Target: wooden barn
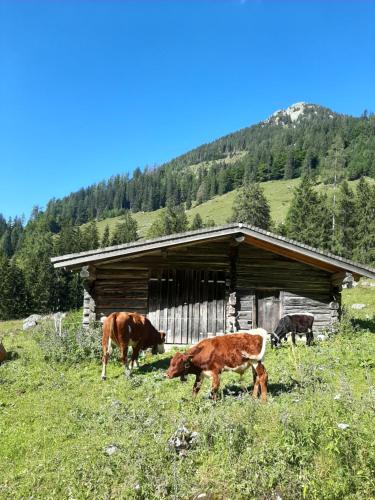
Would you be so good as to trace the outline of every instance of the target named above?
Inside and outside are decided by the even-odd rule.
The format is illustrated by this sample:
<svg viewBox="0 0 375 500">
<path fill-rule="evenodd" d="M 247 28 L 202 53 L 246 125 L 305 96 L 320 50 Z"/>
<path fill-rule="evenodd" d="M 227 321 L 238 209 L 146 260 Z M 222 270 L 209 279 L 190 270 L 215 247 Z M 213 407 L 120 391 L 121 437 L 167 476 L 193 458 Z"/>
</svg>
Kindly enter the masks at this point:
<svg viewBox="0 0 375 500">
<path fill-rule="evenodd" d="M 143 241 L 74 254 L 60 256 L 52 259 L 55 267 L 80 272 L 85 284 L 83 324 L 87 325 L 91 322 L 114 311 L 135 311 L 147 315 L 156 328 L 167 332 L 167 342 L 177 344 L 195 343 L 205 337 L 233 331 L 250 329 L 259 326 L 271 332 L 282 315 L 305 311 L 313 314 L 315 318 L 315 331 L 330 330 L 340 314 L 341 289 L 363 276 L 375 279 L 375 270 L 362 265 L 248 225 L 237 223 L 218 227 L 210 228 Z"/>
</svg>

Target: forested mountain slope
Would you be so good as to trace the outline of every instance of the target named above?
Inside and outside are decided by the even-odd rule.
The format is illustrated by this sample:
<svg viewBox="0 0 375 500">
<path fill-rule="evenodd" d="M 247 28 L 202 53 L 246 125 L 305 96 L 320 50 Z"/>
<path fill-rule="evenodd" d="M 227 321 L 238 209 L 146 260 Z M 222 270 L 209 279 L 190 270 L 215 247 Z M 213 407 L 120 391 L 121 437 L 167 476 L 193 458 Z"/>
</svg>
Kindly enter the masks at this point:
<svg viewBox="0 0 375 500">
<path fill-rule="evenodd" d="M 375 177 L 375 116 L 365 113 L 359 118 L 338 114 L 321 106 L 299 103 L 281 111 L 275 112 L 270 118 L 258 124 L 245 128 L 214 141 L 200 146 L 159 167 L 136 169 L 131 178 L 127 175 L 117 175 L 105 181 L 80 190 L 62 199 L 51 199 L 46 208 L 46 214 L 51 230 L 58 232 L 63 222 L 81 224 L 93 219 L 98 220 L 120 214 L 127 208 L 134 212 L 157 210 L 170 202 L 176 205 L 184 202 L 188 210 L 193 202 L 202 203 L 217 195 L 221 195 L 239 187 L 247 180 L 265 181 L 296 178 L 305 173 L 319 178 L 325 182 L 332 182 L 335 173 L 340 178 L 356 179 L 362 176 Z"/>
<path fill-rule="evenodd" d="M 284 222 L 289 208 L 293 198 L 295 188 L 300 184 L 300 178 L 294 179 L 269 181 L 260 183 L 268 202 L 270 206 L 271 218 L 276 225 Z M 212 221 L 217 225 L 225 224 L 231 215 L 232 207 L 238 193 L 237 189 L 221 195 L 216 195 L 211 199 L 203 203 L 195 205 L 186 211 L 187 217 L 191 223 L 197 213 L 200 215 L 204 224 Z M 152 224 L 156 219 L 160 213 L 161 209 L 151 212 L 139 211 L 132 216 L 136 221 L 138 225 L 138 233 L 141 238 L 146 238 Z M 101 238 L 107 225 L 112 235 L 117 224 L 121 222 L 122 215 L 99 220 L 97 226 Z M 333 194 L 333 185 L 320 183 L 315 186 L 316 191 L 320 193 L 327 193 L 331 198 Z M 357 186 L 358 180 L 348 182 L 349 186 L 353 189 Z M 371 184 L 375 183 L 372 179 L 367 179 Z M 89 227 L 87 222 L 82 228 Z"/>
</svg>

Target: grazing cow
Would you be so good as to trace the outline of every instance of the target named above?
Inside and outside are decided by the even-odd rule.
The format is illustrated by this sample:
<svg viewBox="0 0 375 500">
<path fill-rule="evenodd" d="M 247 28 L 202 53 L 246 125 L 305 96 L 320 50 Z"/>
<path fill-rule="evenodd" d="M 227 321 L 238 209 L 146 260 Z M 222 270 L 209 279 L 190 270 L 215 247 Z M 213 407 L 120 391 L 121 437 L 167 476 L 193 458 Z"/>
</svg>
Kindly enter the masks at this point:
<svg viewBox="0 0 375 500">
<path fill-rule="evenodd" d="M 274 333 L 271 333 L 271 343 L 272 347 L 276 346 L 280 343 L 282 339 L 286 338 L 287 334 L 291 332 L 293 345 L 295 345 L 295 337 L 297 333 L 300 337 L 304 334 L 306 334 L 306 342 L 309 347 L 314 339 L 312 329 L 314 320 L 314 316 L 309 313 L 296 314 L 289 314 L 281 318 L 278 324 Z"/>
<path fill-rule="evenodd" d="M 166 376 L 170 378 L 179 377 L 184 381 L 187 374 L 194 374 L 196 378 L 193 388 L 193 398 L 199 392 L 204 376 L 211 378 L 211 388 L 214 399 L 216 399 L 220 383 L 220 374 L 224 371 L 233 371 L 241 375 L 252 365 L 254 385 L 253 395 L 257 397 L 260 390 L 262 399 L 266 401 L 268 375 L 262 362 L 265 352 L 267 331 L 260 328 L 246 333 L 242 332 L 220 336 L 203 340 L 191 348 L 185 353 L 176 353 L 171 360 Z"/>
<path fill-rule="evenodd" d="M 130 373 L 128 363 L 128 346 L 132 346 L 132 353 L 130 369 L 134 367 L 134 361 L 138 367 L 138 357 L 140 351 L 151 347 L 153 354 L 164 353 L 165 332 L 157 331 L 146 317 L 137 313 L 118 312 L 120 313 L 113 313 L 106 318 L 103 323 L 103 329 L 102 344 L 103 356 L 102 360 L 103 364 L 101 379 L 106 380 L 106 366 L 110 355 L 112 351 L 111 344 L 112 341 L 119 346 L 120 352 L 120 358 L 124 366 L 126 376 Z"/>
<path fill-rule="evenodd" d="M 5 361 L 7 357 L 7 353 L 0 339 L 0 364 L 4 361 Z"/>
</svg>

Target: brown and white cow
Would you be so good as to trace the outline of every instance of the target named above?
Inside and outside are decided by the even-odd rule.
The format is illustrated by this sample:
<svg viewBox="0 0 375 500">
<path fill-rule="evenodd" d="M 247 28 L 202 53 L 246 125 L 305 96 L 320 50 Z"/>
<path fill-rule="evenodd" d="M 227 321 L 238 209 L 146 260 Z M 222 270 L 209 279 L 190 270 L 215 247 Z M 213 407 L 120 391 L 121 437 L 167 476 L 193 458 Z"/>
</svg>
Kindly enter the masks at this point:
<svg viewBox="0 0 375 500">
<path fill-rule="evenodd" d="M 120 359 L 124 366 L 125 374 L 129 374 L 129 368 L 132 369 L 135 362 L 138 367 L 138 357 L 140 351 L 151 347 L 153 354 L 164 353 L 165 332 L 157 331 L 148 319 L 144 316 L 137 313 L 120 312 L 118 313 L 113 313 L 104 319 L 103 324 L 102 347 L 103 353 L 102 380 L 106 380 L 106 366 L 110 355 L 112 351 L 111 345 L 112 341 L 119 346 L 120 352 Z M 130 368 L 128 364 L 128 347 L 132 346 L 132 352 Z"/>
<path fill-rule="evenodd" d="M 185 353 L 176 353 L 172 358 L 166 374 L 168 378 L 180 377 L 184 381 L 187 374 L 194 374 L 196 378 L 193 388 L 193 398 L 199 391 L 204 377 L 211 377 L 211 388 L 214 399 L 216 399 L 220 383 L 220 374 L 224 371 L 231 371 L 242 375 L 251 365 L 253 373 L 254 387 L 253 394 L 256 398 L 260 391 L 262 400 L 266 400 L 268 376 L 263 363 L 265 352 L 267 332 L 262 328 L 254 330 L 225 335 L 203 340 L 191 348 Z"/>
</svg>

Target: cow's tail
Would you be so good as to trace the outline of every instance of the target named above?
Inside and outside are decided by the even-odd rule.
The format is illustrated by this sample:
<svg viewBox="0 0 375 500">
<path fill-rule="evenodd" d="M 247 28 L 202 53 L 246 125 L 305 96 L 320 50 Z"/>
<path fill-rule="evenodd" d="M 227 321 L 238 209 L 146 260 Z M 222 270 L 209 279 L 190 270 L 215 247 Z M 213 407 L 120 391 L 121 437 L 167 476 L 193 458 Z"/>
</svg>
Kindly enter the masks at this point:
<svg viewBox="0 0 375 500">
<path fill-rule="evenodd" d="M 266 330 L 262 328 L 258 328 L 257 330 L 258 336 L 259 334 L 262 338 L 262 347 L 260 352 L 258 356 L 258 361 L 262 362 L 264 358 L 265 354 L 266 347 L 267 341 L 267 337 L 268 335 Z"/>
<path fill-rule="evenodd" d="M 112 352 L 112 340 L 116 343 L 118 343 L 117 322 L 117 315 L 115 312 L 112 316 L 111 321 L 109 327 L 109 335 L 108 348 L 108 353 L 111 354 Z"/>
</svg>

